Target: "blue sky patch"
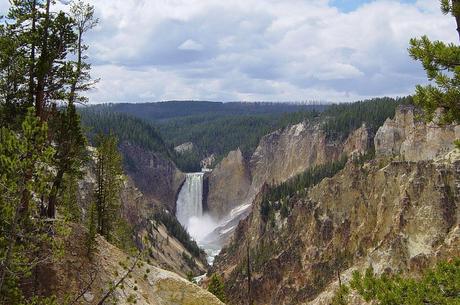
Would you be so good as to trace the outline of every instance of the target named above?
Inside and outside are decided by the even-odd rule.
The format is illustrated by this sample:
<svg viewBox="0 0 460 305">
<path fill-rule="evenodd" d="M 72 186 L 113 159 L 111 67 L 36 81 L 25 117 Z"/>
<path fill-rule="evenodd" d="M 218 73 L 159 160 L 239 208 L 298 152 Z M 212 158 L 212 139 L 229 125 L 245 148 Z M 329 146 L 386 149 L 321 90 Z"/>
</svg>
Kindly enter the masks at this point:
<svg viewBox="0 0 460 305">
<path fill-rule="evenodd" d="M 345 12 L 350 12 L 355 10 L 364 4 L 377 1 L 379 0 L 331 0 L 331 5 L 338 8 L 340 11 Z M 398 2 L 405 3 L 414 3 L 417 1 L 415 0 L 402 0 Z M 397 2 L 399 1 L 394 1 Z"/>
</svg>

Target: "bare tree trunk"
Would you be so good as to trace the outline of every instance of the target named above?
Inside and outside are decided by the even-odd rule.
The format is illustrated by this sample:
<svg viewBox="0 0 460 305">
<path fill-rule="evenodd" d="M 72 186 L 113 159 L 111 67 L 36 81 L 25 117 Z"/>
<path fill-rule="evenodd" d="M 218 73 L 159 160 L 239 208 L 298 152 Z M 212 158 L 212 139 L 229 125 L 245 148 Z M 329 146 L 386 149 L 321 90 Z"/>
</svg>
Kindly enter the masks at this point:
<svg viewBox="0 0 460 305">
<path fill-rule="evenodd" d="M 69 305 L 77 304 L 77 303 L 84 295 L 87 291 L 89 291 L 95 281 L 97 277 L 97 268 L 96 271 L 94 273 L 90 274 L 90 278 L 89 281 L 85 287 L 86 288 L 83 288 L 77 296 Z"/>
<path fill-rule="evenodd" d="M 77 63 L 77 68 L 76 75 L 71 85 L 71 88 L 69 98 L 69 103 L 74 103 L 76 98 L 76 89 L 78 82 L 79 79 L 81 75 L 82 57 L 82 40 L 83 30 L 79 29 L 78 39 L 77 52 L 77 58 L 78 56 Z"/>
<path fill-rule="evenodd" d="M 454 16 L 456 20 L 456 24 L 457 26 L 456 30 L 457 30 L 459 37 L 459 41 L 460 39 L 460 0 L 452 0 L 452 13 Z"/>
<path fill-rule="evenodd" d="M 49 196 L 47 211 L 47 217 L 51 218 L 55 218 L 57 197 L 59 191 L 61 187 L 62 182 L 64 173 L 64 170 L 61 168 L 58 172 L 54 180 L 53 184 L 52 189 Z"/>
</svg>

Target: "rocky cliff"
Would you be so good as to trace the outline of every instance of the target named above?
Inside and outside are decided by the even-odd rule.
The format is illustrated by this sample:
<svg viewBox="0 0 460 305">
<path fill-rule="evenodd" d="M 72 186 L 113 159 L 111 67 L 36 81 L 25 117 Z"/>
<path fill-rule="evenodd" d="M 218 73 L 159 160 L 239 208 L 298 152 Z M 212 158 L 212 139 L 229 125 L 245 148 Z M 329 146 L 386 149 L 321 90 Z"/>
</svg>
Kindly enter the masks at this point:
<svg viewBox="0 0 460 305">
<path fill-rule="evenodd" d="M 214 169 L 209 176 L 208 188 L 207 205 L 208 209 L 213 216 L 217 218 L 221 218 L 225 216 L 234 208 L 243 202 L 247 195 L 251 181 L 250 172 L 242 153 L 240 149 L 230 152 Z"/>
<path fill-rule="evenodd" d="M 342 280 L 346 281 L 346 277 L 353 269 L 372 264 L 377 272 L 416 271 L 438 259 L 452 255 L 460 255 L 459 207 L 460 203 L 460 154 L 456 152 L 441 160 L 413 162 L 396 161 L 386 164 L 376 161 L 361 165 L 350 162 L 345 169 L 331 179 L 325 179 L 304 196 L 294 196 L 288 199 L 290 208 L 289 215 L 285 218 L 277 211 L 270 221 L 265 221 L 260 210 L 261 197 L 257 198 L 252 212 L 248 218 L 240 223 L 231 242 L 215 260 L 214 271 L 225 275 L 228 294 L 232 296 L 233 304 L 245 304 L 247 298 L 246 245 L 250 245 L 250 259 L 252 271 L 252 296 L 258 304 L 327 304 L 334 291 L 333 286 L 339 272 L 344 273 Z"/>
<path fill-rule="evenodd" d="M 167 158 L 159 154 L 144 149 L 128 142 L 124 142 L 119 145 L 120 152 L 123 154 L 124 162 L 124 167 L 126 174 L 132 177 L 135 184 L 149 201 L 165 206 L 173 213 L 175 212 L 175 207 L 177 196 L 181 186 L 185 179 L 185 175 L 176 167 L 174 163 Z"/>
<path fill-rule="evenodd" d="M 377 156 L 394 156 L 410 161 L 429 160 L 452 149 L 454 140 L 460 138 L 460 126 L 456 125 L 438 125 L 436 121 L 427 123 L 418 119 L 419 113 L 414 106 L 400 106 L 397 110 L 394 119 L 387 119 L 383 126 L 379 129 L 375 137 L 375 146 Z"/>
<path fill-rule="evenodd" d="M 360 128 L 356 129 L 345 141 L 343 144 L 343 151 L 346 155 L 350 155 L 354 154 L 361 155 L 365 154 L 369 149 L 369 148 L 373 147 L 373 142 L 374 136 L 366 125 L 367 124 L 363 124 Z"/>
<path fill-rule="evenodd" d="M 256 193 L 264 183 L 273 184 L 278 184 L 285 181 L 289 178 L 304 171 L 309 167 L 339 158 L 342 150 L 337 143 L 327 141 L 325 133 L 318 124 L 301 123 L 289 127 L 283 130 L 279 130 L 264 136 L 261 140 L 250 161 L 250 165 L 252 177 L 251 191 Z"/>
<path fill-rule="evenodd" d="M 238 206 L 225 220 L 225 225 L 218 229 L 228 235 L 228 230 L 236 225 L 239 220 L 247 216 L 252 202 L 254 198 L 264 184 L 278 184 L 287 180 L 311 167 L 339 159 L 344 154 L 364 154 L 372 144 L 372 135 L 365 125 L 355 131 L 343 142 L 329 139 L 319 123 L 311 123 L 304 122 L 273 132 L 263 137 L 247 165 L 239 151 L 232 152 L 216 167 L 209 180 L 209 192 L 208 203 L 211 213 L 220 217 L 224 216 L 232 209 Z"/>
<path fill-rule="evenodd" d="M 251 274 L 251 298 L 255 300 L 255 304 L 329 304 L 338 287 L 339 277 L 342 282 L 348 281 L 353 270 L 363 270 L 371 264 L 376 272 L 402 272 L 415 274 L 439 260 L 460 255 L 460 151 L 453 148 L 453 141 L 458 135 L 458 127 L 423 123 L 416 120 L 416 109 L 406 106 L 398 109 L 394 119 L 388 119 L 378 131 L 375 138 L 376 159 L 365 162 L 356 159 L 350 160 L 344 169 L 333 177 L 324 180 L 304 193 L 298 192 L 276 202 L 262 203 L 266 187 L 262 188 L 254 200 L 252 211 L 247 218 L 240 222 L 230 242 L 216 259 L 212 270 L 225 276 L 227 293 L 232 296 L 232 304 L 245 304 L 248 298 L 247 273 L 247 256 L 249 251 Z M 368 132 L 364 129 L 359 129 L 340 147 L 344 153 L 360 150 L 361 145 L 368 146 Z M 291 135 L 297 134 L 293 128 Z M 280 206 L 285 206 L 284 213 Z"/>
</svg>

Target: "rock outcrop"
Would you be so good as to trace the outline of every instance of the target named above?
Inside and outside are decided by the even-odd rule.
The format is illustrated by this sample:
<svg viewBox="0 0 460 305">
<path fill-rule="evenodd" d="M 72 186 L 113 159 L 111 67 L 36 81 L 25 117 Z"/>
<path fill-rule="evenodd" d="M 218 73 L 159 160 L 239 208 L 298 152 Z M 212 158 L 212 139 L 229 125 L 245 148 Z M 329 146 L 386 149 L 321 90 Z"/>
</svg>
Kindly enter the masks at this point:
<svg viewBox="0 0 460 305">
<path fill-rule="evenodd" d="M 64 300 L 70 297 L 69 303 L 76 300 L 76 304 L 96 305 L 102 298 L 120 279 L 125 278 L 110 295 L 104 303 L 154 305 L 224 305 L 216 297 L 194 284 L 174 273 L 158 268 L 143 260 L 131 257 L 99 236 L 97 237 L 95 250 L 90 261 L 86 252 L 86 234 L 84 229 L 77 225 L 71 225 L 71 232 L 69 236 L 64 237 L 65 254 L 57 260 L 43 266 L 36 271 L 37 283 L 42 286 L 34 287 L 34 295 L 56 295 L 59 300 Z"/>
<path fill-rule="evenodd" d="M 352 270 L 365 268 L 371 263 L 376 272 L 416 272 L 440 259 L 460 255 L 460 153 L 456 151 L 436 160 L 414 162 L 396 161 L 386 164 L 381 160 L 374 160 L 363 165 L 351 162 L 333 178 L 327 178 L 309 191 L 306 196 L 296 195 L 286 198 L 290 213 L 284 218 L 279 211 L 274 211 L 271 218 L 265 220 L 261 212 L 261 195 L 257 196 L 250 216 L 239 223 L 231 242 L 215 260 L 213 271 L 224 275 L 228 294 L 232 297 L 230 304 L 245 304 L 247 299 L 246 246 L 250 245 L 252 276 L 252 296 L 256 304 L 329 304 L 337 286 L 337 272 L 342 272 L 342 281 L 347 281 Z"/>
<path fill-rule="evenodd" d="M 354 155 L 352 154 L 362 155 L 366 153 L 369 149 L 369 148 L 373 146 L 373 136 L 370 131 L 364 123 L 360 128 L 356 129 L 346 140 L 343 145 L 343 152 L 347 155 Z"/>
<path fill-rule="evenodd" d="M 247 195 L 251 181 L 250 172 L 242 153 L 240 149 L 230 152 L 214 169 L 209 176 L 207 203 L 208 210 L 210 214 L 219 219 L 225 216 L 234 208 L 243 202 Z"/>
<path fill-rule="evenodd" d="M 409 106 L 405 105 L 398 108 L 394 119 L 387 119 L 383 126 L 376 132 L 375 140 L 376 156 L 386 156 L 390 157 L 395 156 L 399 157 L 404 160 L 410 161 L 429 160 L 452 149 L 454 140 L 460 139 L 460 126 L 456 125 L 448 125 L 440 126 L 434 122 L 426 123 L 417 118 L 418 112 L 414 106 Z"/>
<path fill-rule="evenodd" d="M 276 131 L 265 136 L 261 140 L 250 161 L 250 166 L 252 178 L 251 190 L 252 200 L 254 195 L 259 192 L 263 184 L 279 184 L 303 172 L 309 168 L 318 165 L 337 160 L 344 154 L 349 155 L 353 153 L 364 154 L 371 147 L 372 137 L 368 129 L 365 125 L 351 133 L 344 142 L 328 139 L 326 134 L 319 124 L 314 124 L 303 122 L 284 129 Z"/>
<path fill-rule="evenodd" d="M 249 161 L 249 173 L 246 173 L 245 164 L 240 152 L 233 152 L 217 166 L 209 180 L 209 189 L 208 206 L 211 200 L 210 210 L 213 211 L 213 206 L 218 211 L 213 214 L 220 217 L 224 216 L 222 223 L 211 235 L 209 239 L 224 245 L 232 233 L 238 222 L 249 214 L 253 200 L 264 184 L 280 184 L 314 166 L 337 160 L 343 155 L 364 154 L 372 145 L 372 135 L 365 125 L 351 133 L 344 142 L 329 139 L 319 124 L 303 122 L 274 132 L 263 137 Z M 246 185 L 250 174 L 250 186 Z M 226 215 L 222 211 L 231 212 Z M 235 194 L 235 187 L 238 191 Z M 242 196 L 245 192 L 247 196 Z"/>
<path fill-rule="evenodd" d="M 200 164 L 203 169 L 211 169 L 214 164 L 216 160 L 216 156 L 213 154 L 211 154 L 200 161 Z"/>
<path fill-rule="evenodd" d="M 175 151 L 179 153 L 183 153 L 185 152 L 192 151 L 195 147 L 193 143 L 191 142 L 188 142 L 181 144 L 175 147 L 174 148 Z"/>
<path fill-rule="evenodd" d="M 136 185 L 148 200 L 167 207 L 173 214 L 175 211 L 175 207 L 178 193 L 185 179 L 185 175 L 176 167 L 174 163 L 167 158 L 159 154 L 144 149 L 136 145 L 126 142 L 122 142 L 119 147 L 124 159 L 124 167 L 126 174 L 131 177 Z"/>
</svg>

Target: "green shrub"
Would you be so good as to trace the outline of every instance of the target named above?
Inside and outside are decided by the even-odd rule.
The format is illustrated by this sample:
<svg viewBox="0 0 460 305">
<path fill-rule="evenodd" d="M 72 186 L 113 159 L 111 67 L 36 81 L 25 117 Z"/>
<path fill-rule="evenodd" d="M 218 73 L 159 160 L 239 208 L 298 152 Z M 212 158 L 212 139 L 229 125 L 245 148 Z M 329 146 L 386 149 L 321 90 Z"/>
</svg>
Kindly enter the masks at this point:
<svg viewBox="0 0 460 305">
<path fill-rule="evenodd" d="M 208 287 L 208 291 L 213 294 L 220 300 L 223 302 L 226 302 L 225 287 L 222 279 L 219 275 L 214 273 L 211 277 L 209 286 Z"/>
<path fill-rule="evenodd" d="M 381 305 L 405 305 L 426 304 L 449 305 L 460 304 L 460 258 L 457 257 L 447 262 L 441 262 L 435 267 L 425 271 L 422 277 L 418 278 L 405 277 L 400 275 L 390 275 L 384 274 L 380 276 L 376 276 L 372 268 L 368 268 L 363 275 L 356 270 L 353 274 L 349 288 L 357 292 L 366 302 L 376 301 Z M 342 285 L 343 288 L 339 289 L 333 300 L 333 304 L 347 304 L 346 299 L 348 292 L 348 286 Z"/>
</svg>

